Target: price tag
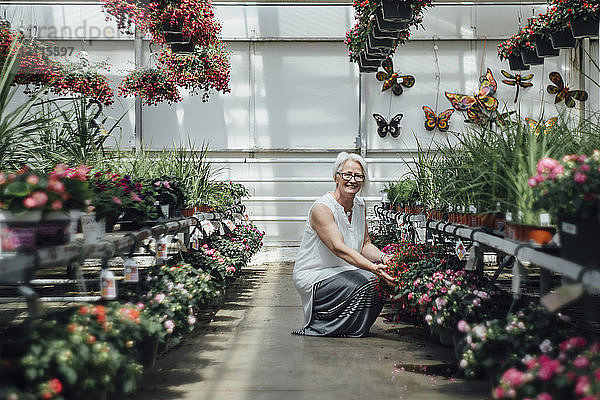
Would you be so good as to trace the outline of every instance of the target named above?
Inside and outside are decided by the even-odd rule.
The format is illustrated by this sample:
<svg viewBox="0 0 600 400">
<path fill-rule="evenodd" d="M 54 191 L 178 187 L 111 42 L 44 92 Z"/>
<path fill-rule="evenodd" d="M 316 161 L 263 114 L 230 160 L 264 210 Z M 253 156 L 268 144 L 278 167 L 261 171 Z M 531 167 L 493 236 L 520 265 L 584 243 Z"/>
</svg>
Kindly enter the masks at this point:
<svg viewBox="0 0 600 400">
<path fill-rule="evenodd" d="M 207 235 L 211 235 L 215 230 L 214 226 L 212 225 L 210 221 L 204 220 L 205 221 L 201 221 L 201 225 L 202 229 Z"/>
<path fill-rule="evenodd" d="M 511 212 L 507 212 L 505 218 L 506 221 L 508 222 L 512 222 L 512 214 Z"/>
<path fill-rule="evenodd" d="M 464 245 L 462 241 L 459 239 L 456 244 L 455 248 L 455 252 L 458 258 L 462 261 L 465 257 L 467 254 L 467 250 Z"/>
<path fill-rule="evenodd" d="M 218 226 L 219 234 L 220 235 L 224 235 L 225 233 L 225 231 L 222 223 L 218 222 L 216 222 L 217 226 Z"/>
<path fill-rule="evenodd" d="M 563 233 L 566 233 L 572 235 L 577 235 L 577 226 L 574 224 L 566 222 L 562 222 L 561 225 L 561 229 Z"/>
<path fill-rule="evenodd" d="M 197 232 L 194 232 L 194 233 L 191 238 L 191 247 L 192 249 L 197 251 L 200 247 L 200 243 L 199 236 Z"/>
<path fill-rule="evenodd" d="M 550 215 L 546 213 L 542 213 L 539 217 L 541 226 L 549 226 L 550 224 Z"/>
<path fill-rule="evenodd" d="M 471 205 L 469 207 L 469 212 L 473 214 L 477 213 L 477 208 L 475 206 Z"/>
<path fill-rule="evenodd" d="M 228 219 L 225 219 L 221 222 L 231 231 L 235 230 L 236 226 L 232 221 Z"/>
</svg>

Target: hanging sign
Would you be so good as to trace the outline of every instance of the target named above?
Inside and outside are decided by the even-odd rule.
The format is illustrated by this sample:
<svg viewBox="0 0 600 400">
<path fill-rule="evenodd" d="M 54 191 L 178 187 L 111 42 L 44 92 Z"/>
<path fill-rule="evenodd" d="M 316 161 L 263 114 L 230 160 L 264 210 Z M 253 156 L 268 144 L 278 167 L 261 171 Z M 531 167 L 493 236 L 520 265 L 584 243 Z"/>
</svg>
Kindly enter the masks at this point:
<svg viewBox="0 0 600 400">
<path fill-rule="evenodd" d="M 462 241 L 459 239 L 456 244 L 455 247 L 455 252 L 458 258 L 462 261 L 465 257 L 467 254 L 467 250 L 464 245 Z"/>
</svg>

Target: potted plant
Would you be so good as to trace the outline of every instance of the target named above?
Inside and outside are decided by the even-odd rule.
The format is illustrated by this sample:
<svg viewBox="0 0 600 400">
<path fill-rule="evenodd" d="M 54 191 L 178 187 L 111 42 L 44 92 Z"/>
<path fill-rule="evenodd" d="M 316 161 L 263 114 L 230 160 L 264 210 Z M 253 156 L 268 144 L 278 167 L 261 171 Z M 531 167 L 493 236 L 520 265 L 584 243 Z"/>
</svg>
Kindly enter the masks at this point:
<svg viewBox="0 0 600 400">
<path fill-rule="evenodd" d="M 557 49 L 564 48 L 574 48 L 576 45 L 576 41 L 572 34 L 570 24 L 566 10 L 555 5 L 553 4 L 542 18 L 547 27 L 550 31 L 550 37 L 553 47 Z"/>
<path fill-rule="evenodd" d="M 498 57 L 502 60 L 508 60 L 509 62 L 510 69 L 514 71 L 524 70 L 528 70 L 530 67 L 524 64 L 520 52 L 520 46 L 516 35 L 503 42 L 498 45 Z"/>
<path fill-rule="evenodd" d="M 154 106 L 165 101 L 170 104 L 179 102 L 183 100 L 175 83 L 170 76 L 165 70 L 156 68 L 147 68 L 143 69 L 137 69 L 132 71 L 124 77 L 119 87 L 119 95 L 124 97 L 133 96 L 139 96 L 144 104 L 150 106 Z"/>
<path fill-rule="evenodd" d="M 114 103 L 114 94 L 108 78 L 99 71 L 102 70 L 108 70 L 110 65 L 106 62 L 94 63 L 92 64 L 83 57 L 77 61 L 65 63 L 60 65 L 61 73 L 60 79 L 56 80 L 53 85 L 53 91 L 58 94 L 79 94 L 83 96 L 97 101 L 107 106 Z"/>
<path fill-rule="evenodd" d="M 600 150 L 595 150 L 591 156 L 573 154 L 564 156 L 560 160 L 551 158 L 541 158 L 537 164 L 537 173 L 530 178 L 528 182 L 535 192 L 535 206 L 539 209 L 548 211 L 556 218 L 561 244 L 561 256 L 574 262 L 595 268 L 600 268 L 600 261 L 597 256 L 597 243 L 595 239 L 600 231 L 600 169 Z"/>
<path fill-rule="evenodd" d="M 542 18 L 528 18 L 528 25 L 530 28 L 531 39 L 534 43 L 536 52 L 539 57 L 554 57 L 559 55 L 560 53 L 559 49 L 552 48 L 552 43 L 549 36 L 551 32 L 549 28 L 547 28 L 545 20 Z"/>
<path fill-rule="evenodd" d="M 582 1 L 568 0 L 559 2 L 558 5 L 562 13 L 569 22 L 572 34 L 576 39 L 581 38 L 585 38 L 598 37 L 600 17 L 600 11 L 598 1 Z"/>
</svg>

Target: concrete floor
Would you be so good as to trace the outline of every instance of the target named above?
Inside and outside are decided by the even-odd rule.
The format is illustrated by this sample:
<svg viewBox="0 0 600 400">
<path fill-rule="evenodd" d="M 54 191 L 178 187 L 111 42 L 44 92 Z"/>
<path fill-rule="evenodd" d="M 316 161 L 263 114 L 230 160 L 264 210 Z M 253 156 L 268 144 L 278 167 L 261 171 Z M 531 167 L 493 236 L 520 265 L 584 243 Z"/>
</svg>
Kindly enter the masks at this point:
<svg viewBox="0 0 600 400">
<path fill-rule="evenodd" d="M 205 328 L 157 361 L 156 367 L 146 373 L 142 383 L 142 390 L 130 398 L 135 400 L 172 399 L 216 400 L 238 400 L 381 399 L 488 399 L 488 383 L 480 381 L 464 381 L 433 374 L 407 372 L 424 367 L 445 372 L 453 365 L 453 351 L 429 340 L 424 330 L 407 325 L 383 323 L 382 318 L 374 325 L 369 338 L 353 339 L 301 337 L 290 335 L 291 330 L 301 327 L 303 318 L 300 299 L 292 283 L 292 263 L 273 263 L 255 268 L 244 283 L 230 291 L 223 305 Z"/>
</svg>

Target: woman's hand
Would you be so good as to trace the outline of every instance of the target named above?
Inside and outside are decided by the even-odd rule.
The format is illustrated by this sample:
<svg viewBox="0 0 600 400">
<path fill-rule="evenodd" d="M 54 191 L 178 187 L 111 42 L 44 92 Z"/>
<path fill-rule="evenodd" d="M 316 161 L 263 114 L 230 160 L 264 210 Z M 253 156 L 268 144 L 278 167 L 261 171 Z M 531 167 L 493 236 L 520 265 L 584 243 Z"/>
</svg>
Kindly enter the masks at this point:
<svg viewBox="0 0 600 400">
<path fill-rule="evenodd" d="M 388 254 L 383 254 L 381 258 L 381 262 L 386 265 L 391 265 L 392 263 L 392 256 Z"/>
<path fill-rule="evenodd" d="M 388 286 L 395 286 L 394 278 L 387 273 L 387 268 L 386 264 L 373 264 L 374 267 L 372 271 L 374 274 L 381 278 L 381 280 L 385 282 Z"/>
</svg>

